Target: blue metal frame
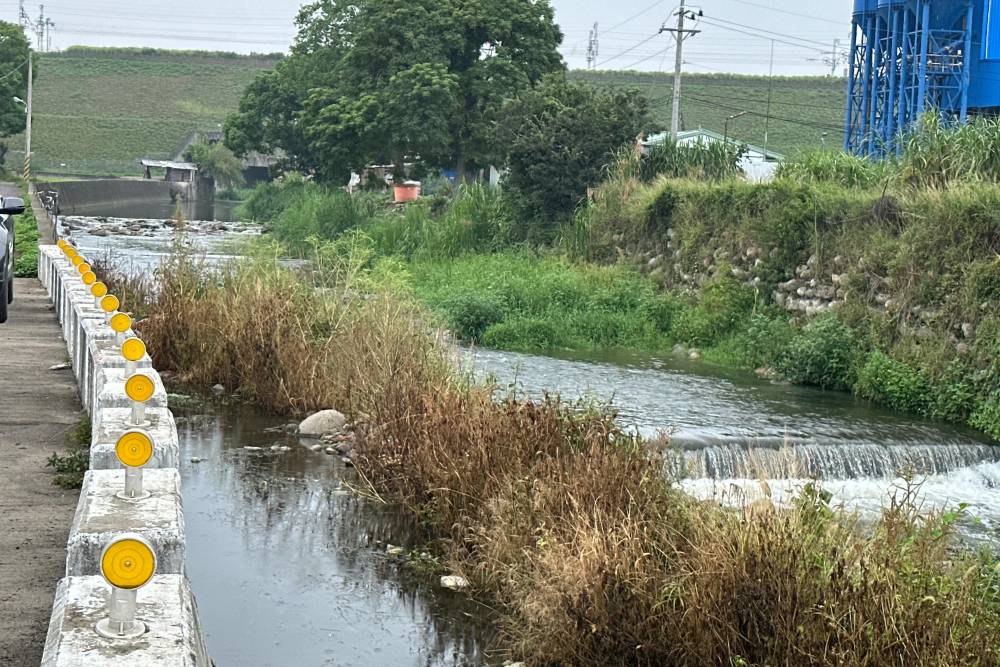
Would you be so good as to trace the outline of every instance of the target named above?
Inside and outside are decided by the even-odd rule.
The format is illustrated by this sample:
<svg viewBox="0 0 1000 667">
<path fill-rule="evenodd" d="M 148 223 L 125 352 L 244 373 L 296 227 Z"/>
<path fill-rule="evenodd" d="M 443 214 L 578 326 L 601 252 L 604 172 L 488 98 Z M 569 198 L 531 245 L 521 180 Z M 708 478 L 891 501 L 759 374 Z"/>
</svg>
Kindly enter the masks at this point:
<svg viewBox="0 0 1000 667">
<path fill-rule="evenodd" d="M 856 0 L 852 28 L 848 91 L 845 113 L 844 150 L 877 158 L 898 150 L 900 138 L 924 112 L 935 110 L 950 119 L 965 123 L 970 114 L 970 89 L 990 81 L 981 68 L 975 69 L 979 54 L 973 51 L 990 25 L 985 17 L 979 21 L 977 12 L 984 14 L 989 0 Z"/>
</svg>

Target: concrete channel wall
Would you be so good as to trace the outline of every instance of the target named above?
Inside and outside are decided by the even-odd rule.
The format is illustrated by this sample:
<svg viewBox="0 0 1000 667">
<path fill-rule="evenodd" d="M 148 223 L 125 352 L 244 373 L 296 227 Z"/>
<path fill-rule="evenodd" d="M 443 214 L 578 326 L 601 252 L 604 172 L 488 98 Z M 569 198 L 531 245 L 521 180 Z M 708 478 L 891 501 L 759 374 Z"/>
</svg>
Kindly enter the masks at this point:
<svg viewBox="0 0 1000 667">
<path fill-rule="evenodd" d="M 107 314 L 98 307 L 77 270 L 58 246 L 41 246 L 38 272 L 58 315 L 84 405 L 92 420 L 91 468 L 85 478 L 67 546 L 66 576 L 58 585 L 41 667 L 134 667 L 157 666 L 210 667 L 211 663 L 202 633 L 194 596 L 185 573 L 186 539 L 178 467 L 179 449 L 177 430 L 162 381 L 147 357 L 137 363 L 138 372 L 152 379 L 153 395 L 146 405 L 144 429 L 154 440 L 154 456 L 143 469 L 143 490 L 150 496 L 142 500 L 123 500 L 116 495 L 124 489 L 125 470 L 114 452 L 117 439 L 132 426 L 132 403 L 125 393 L 125 363 Z M 156 573 L 148 585 L 138 590 L 136 618 L 146 624 L 147 632 L 135 640 L 104 638 L 94 630 L 97 622 L 107 617 L 111 587 L 100 574 L 100 552 L 112 539 L 125 534 L 139 534 L 153 546 L 157 561 Z M 124 337 L 136 335 L 129 330 Z"/>
</svg>

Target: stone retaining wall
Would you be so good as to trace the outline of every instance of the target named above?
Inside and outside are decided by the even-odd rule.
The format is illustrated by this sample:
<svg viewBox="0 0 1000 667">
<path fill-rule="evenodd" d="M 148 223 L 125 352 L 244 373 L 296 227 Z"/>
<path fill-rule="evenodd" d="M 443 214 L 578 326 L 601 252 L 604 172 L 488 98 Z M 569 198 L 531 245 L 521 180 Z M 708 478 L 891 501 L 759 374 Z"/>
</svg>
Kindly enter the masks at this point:
<svg viewBox="0 0 1000 667">
<path fill-rule="evenodd" d="M 124 392 L 125 368 L 106 315 L 98 308 L 73 265 L 56 245 L 40 248 L 39 277 L 48 292 L 60 320 L 83 403 L 92 420 L 91 470 L 86 474 L 67 546 L 66 578 L 59 583 L 42 661 L 42 667 L 180 666 L 211 667 L 194 598 L 185 574 L 186 542 L 178 465 L 179 445 L 175 421 L 168 408 L 164 386 L 148 357 L 137 363 L 140 371 L 154 381 L 155 393 L 146 406 L 147 431 L 154 439 L 154 457 L 144 469 L 143 484 L 150 497 L 139 501 L 122 500 L 115 495 L 124 488 L 124 471 L 113 450 L 119 436 L 130 428 L 131 402 Z M 138 591 L 138 617 L 149 630 L 137 640 L 108 640 L 94 632 L 96 622 L 106 617 L 111 588 L 100 575 L 99 556 L 105 545 L 114 537 L 127 533 L 139 533 L 153 545 L 157 555 L 157 574 L 149 584 Z"/>
</svg>

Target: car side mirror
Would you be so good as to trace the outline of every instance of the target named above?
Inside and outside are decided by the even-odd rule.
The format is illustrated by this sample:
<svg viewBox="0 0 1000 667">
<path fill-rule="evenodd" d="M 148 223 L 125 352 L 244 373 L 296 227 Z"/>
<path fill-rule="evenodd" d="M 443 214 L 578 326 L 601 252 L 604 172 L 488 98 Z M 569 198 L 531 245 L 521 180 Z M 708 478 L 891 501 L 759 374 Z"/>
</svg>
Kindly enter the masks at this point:
<svg viewBox="0 0 1000 667">
<path fill-rule="evenodd" d="M 0 215 L 17 215 L 25 213 L 25 204 L 22 198 L 15 197 L 4 197 L 0 206 Z"/>
</svg>

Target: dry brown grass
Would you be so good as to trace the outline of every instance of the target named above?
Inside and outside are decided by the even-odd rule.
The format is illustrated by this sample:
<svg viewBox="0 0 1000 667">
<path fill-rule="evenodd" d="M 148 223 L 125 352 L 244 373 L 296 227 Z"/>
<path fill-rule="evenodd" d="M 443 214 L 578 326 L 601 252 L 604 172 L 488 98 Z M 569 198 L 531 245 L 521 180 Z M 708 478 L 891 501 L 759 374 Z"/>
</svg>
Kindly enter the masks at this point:
<svg viewBox="0 0 1000 667">
<path fill-rule="evenodd" d="M 207 387 L 219 382 L 266 407 L 289 413 L 336 406 L 363 422 L 355 464 L 380 496 L 408 507 L 425 519 L 448 563 L 499 604 L 507 650 L 532 665 L 756 665 L 765 666 L 1000 665 L 1000 570 L 994 560 L 959 554 L 952 540 L 953 515 L 920 517 L 909 491 L 875 525 L 862 529 L 853 518 L 830 508 L 820 491 L 808 491 L 794 508 L 740 512 L 689 499 L 663 478 L 662 463 L 635 438 L 620 431 L 611 417 L 549 399 L 536 402 L 497 397 L 491 389 L 454 381 L 447 356 L 418 308 L 379 289 L 355 292 L 355 269 L 341 267 L 310 278 L 326 288 L 318 293 L 299 276 L 263 261 L 211 274 L 180 256 L 164 267 L 142 331 L 159 367 L 179 372 L 186 380 Z"/>
</svg>

